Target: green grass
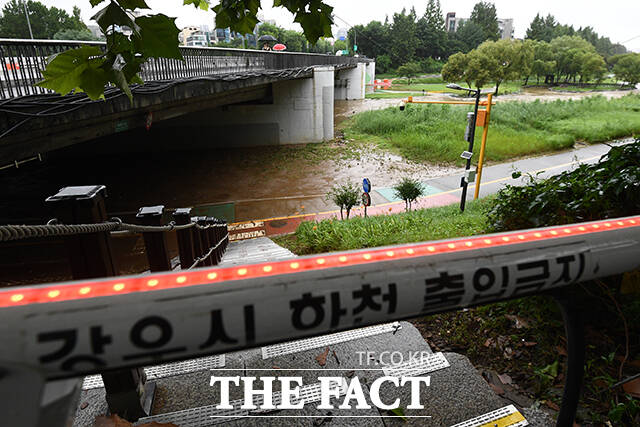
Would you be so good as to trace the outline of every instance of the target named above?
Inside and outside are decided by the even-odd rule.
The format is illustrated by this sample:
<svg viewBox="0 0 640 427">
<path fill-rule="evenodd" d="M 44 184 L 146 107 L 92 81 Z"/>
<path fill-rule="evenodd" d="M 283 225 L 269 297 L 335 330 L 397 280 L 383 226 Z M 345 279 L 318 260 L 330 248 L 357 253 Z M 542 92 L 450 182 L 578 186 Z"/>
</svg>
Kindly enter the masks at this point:
<svg viewBox="0 0 640 427">
<path fill-rule="evenodd" d="M 496 104 L 493 108 L 487 150 L 487 161 L 502 161 L 527 155 L 549 152 L 570 148 L 576 141 L 601 142 L 640 133 L 640 95 L 630 94 L 618 99 L 608 100 L 600 95 L 578 100 L 543 102 L 506 102 Z M 373 141 L 413 161 L 455 164 L 461 165 L 460 153 L 468 148 L 463 138 L 466 124 L 466 114 L 471 110 L 471 106 L 441 105 L 422 105 L 414 104 L 401 111 L 397 108 L 364 112 L 353 117 L 345 126 L 345 134 L 349 139 Z M 478 128 L 475 141 L 478 141 L 483 129 Z"/>
<path fill-rule="evenodd" d="M 466 94 L 466 92 L 457 90 L 450 89 L 446 87 L 447 83 L 432 83 L 428 84 L 420 83 L 412 83 L 411 85 L 401 84 L 396 84 L 395 81 L 391 89 L 396 90 L 405 90 L 420 91 L 424 90 L 428 92 L 440 92 L 460 94 Z M 503 95 L 520 91 L 523 85 L 519 82 L 505 82 L 500 85 L 499 91 L 499 95 Z M 465 88 L 466 83 L 458 83 Z M 488 91 L 492 88 L 484 88 L 483 91 Z"/>
<path fill-rule="evenodd" d="M 282 236 L 273 239 L 276 243 L 287 248 L 296 254 L 301 255 L 362 248 L 434 240 L 480 234 L 485 233 L 487 225 L 485 212 L 492 202 L 493 198 L 489 197 L 468 204 L 465 213 L 461 215 L 458 204 L 392 215 L 372 216 L 367 218 L 357 217 L 343 221 L 332 219 L 315 222 L 304 222 L 299 226 L 294 235 Z"/>
<path fill-rule="evenodd" d="M 412 79 L 412 84 L 439 84 L 443 83 L 443 80 L 441 76 L 430 76 L 432 77 L 428 77 L 416 78 Z M 395 84 L 407 84 L 407 79 L 405 78 L 397 78 L 392 82 Z"/>
</svg>

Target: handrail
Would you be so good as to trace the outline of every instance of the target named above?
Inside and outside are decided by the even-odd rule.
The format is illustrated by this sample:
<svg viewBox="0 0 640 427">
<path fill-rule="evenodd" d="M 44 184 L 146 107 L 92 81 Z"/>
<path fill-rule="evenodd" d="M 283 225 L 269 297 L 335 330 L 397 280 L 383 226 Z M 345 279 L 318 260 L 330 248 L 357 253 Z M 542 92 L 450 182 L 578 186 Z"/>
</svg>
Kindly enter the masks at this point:
<svg viewBox="0 0 640 427">
<path fill-rule="evenodd" d="M 628 218 L 443 241 L 320 255 L 292 260 L 224 268 L 215 268 L 34 286 L 0 290 L 0 307 L 6 320 L 0 328 L 12 327 L 3 335 L 10 344 L 2 359 L 20 361 L 35 367 L 50 379 L 86 374 L 103 369 L 137 364 L 121 357 L 135 347 L 131 342 L 114 343 L 104 354 L 102 367 L 70 369 L 45 356 L 52 347 L 39 339 L 38 335 L 52 333 L 72 325 L 87 325 L 86 319 L 118 319 L 118 327 L 130 328 L 146 310 L 170 315 L 188 308 L 194 312 L 190 320 L 204 322 L 199 328 L 193 324 L 179 334 L 180 351 L 165 356 L 170 360 L 215 353 L 371 324 L 448 311 L 539 293 L 568 286 L 575 282 L 622 273 L 640 267 L 640 217 Z M 383 312 L 373 312 L 357 320 L 348 316 L 318 315 L 317 321 L 306 323 L 293 320 L 297 299 L 315 306 L 314 295 L 326 297 L 335 292 L 351 301 L 350 293 L 364 286 L 379 286 L 382 294 L 388 294 L 389 308 Z M 216 307 L 227 316 L 239 316 L 230 325 L 229 335 L 239 334 L 239 338 L 230 342 L 221 341 L 199 348 L 193 344 L 206 338 L 206 325 Z M 270 322 L 256 322 L 255 329 L 247 336 L 242 313 L 249 307 L 257 320 L 266 315 Z M 127 310 L 128 305 L 146 309 Z M 174 324 L 179 330 L 186 325 Z"/>
</svg>

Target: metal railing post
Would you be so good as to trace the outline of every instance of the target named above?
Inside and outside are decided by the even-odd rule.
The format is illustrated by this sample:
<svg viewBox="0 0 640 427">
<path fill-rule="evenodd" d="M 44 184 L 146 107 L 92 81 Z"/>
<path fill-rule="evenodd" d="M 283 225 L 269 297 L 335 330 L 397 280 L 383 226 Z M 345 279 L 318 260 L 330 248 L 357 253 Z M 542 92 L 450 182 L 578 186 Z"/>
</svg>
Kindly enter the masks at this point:
<svg viewBox="0 0 640 427">
<path fill-rule="evenodd" d="M 115 259 L 112 253 L 109 233 L 95 233 L 70 236 L 64 239 L 67 250 L 73 278 L 78 280 L 82 279 L 114 276 L 118 274 Z M 77 224 L 100 223 L 107 220 L 105 204 L 106 186 L 79 186 L 77 187 L 65 187 L 56 194 L 46 199 L 46 203 L 52 208 L 54 215 L 61 223 L 70 224 Z"/>
<path fill-rule="evenodd" d="M 209 229 L 198 229 L 201 243 L 201 253 L 197 256 L 201 257 L 204 256 L 208 252 L 212 245 L 209 236 Z M 196 222 L 199 226 L 203 227 L 207 227 L 207 217 L 202 216 L 200 217 L 196 217 Z M 208 257 L 202 261 L 199 266 L 211 266 L 215 264 L 211 261 L 211 257 Z"/>
<path fill-rule="evenodd" d="M 211 217 L 207 217 L 206 220 L 207 225 L 210 227 L 207 231 L 208 237 L 209 237 L 210 247 L 214 247 L 218 244 L 219 240 L 217 223 L 215 218 Z M 218 265 L 221 257 L 219 257 L 219 247 L 214 249 L 211 254 L 209 258 L 213 266 Z"/>
<path fill-rule="evenodd" d="M 83 234 L 66 237 L 65 242 L 68 252 L 72 273 L 74 279 L 85 279 L 117 276 L 118 272 L 111 248 L 109 232 L 101 233 Z M 106 186 L 63 187 L 57 194 L 46 199 L 52 208 L 57 219 L 63 223 L 74 224 L 100 223 L 107 220 L 105 204 Z M 132 421 L 148 415 L 143 406 L 141 399 L 144 394 L 145 384 L 144 371 L 140 368 L 134 369 L 116 370 L 101 374 L 106 392 L 106 398 L 110 412 Z"/>
<path fill-rule="evenodd" d="M 585 345 L 584 328 L 582 314 L 578 301 L 570 296 L 569 290 L 562 290 L 554 293 L 553 297 L 560 308 L 563 317 L 567 342 L 567 357 L 565 383 L 560 411 L 557 420 L 557 426 L 573 426 L 579 402 L 584 371 L 585 357 Z"/>
<path fill-rule="evenodd" d="M 194 261 L 194 234 L 193 229 L 186 229 L 177 231 L 178 246 L 180 259 L 181 269 L 185 270 L 190 268 Z M 191 221 L 191 208 L 183 208 L 179 209 L 176 209 L 173 214 L 173 218 L 177 225 L 188 225 Z"/>
<path fill-rule="evenodd" d="M 145 232 L 143 235 L 148 262 L 151 272 L 171 271 L 171 264 L 165 232 Z M 140 220 L 143 225 L 152 226 L 161 226 L 163 222 L 164 206 L 159 204 L 158 206 L 146 207 L 141 208 L 136 216 Z"/>
</svg>

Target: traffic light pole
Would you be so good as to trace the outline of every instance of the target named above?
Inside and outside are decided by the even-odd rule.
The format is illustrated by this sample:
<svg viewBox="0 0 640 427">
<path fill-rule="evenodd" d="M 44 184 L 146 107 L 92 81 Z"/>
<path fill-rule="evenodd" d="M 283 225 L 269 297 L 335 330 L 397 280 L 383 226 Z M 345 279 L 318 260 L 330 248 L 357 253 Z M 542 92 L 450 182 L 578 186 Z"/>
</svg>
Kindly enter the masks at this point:
<svg viewBox="0 0 640 427">
<path fill-rule="evenodd" d="M 466 164 L 465 173 L 461 180 L 462 192 L 460 207 L 461 212 L 464 212 L 466 203 L 467 192 L 468 188 L 469 171 L 471 167 L 472 156 L 468 156 Z M 469 145 L 468 152 L 473 154 L 473 150 L 475 135 L 476 121 L 478 112 L 481 93 L 479 88 L 476 92 L 476 103 L 475 101 L 473 120 L 470 126 Z"/>
</svg>

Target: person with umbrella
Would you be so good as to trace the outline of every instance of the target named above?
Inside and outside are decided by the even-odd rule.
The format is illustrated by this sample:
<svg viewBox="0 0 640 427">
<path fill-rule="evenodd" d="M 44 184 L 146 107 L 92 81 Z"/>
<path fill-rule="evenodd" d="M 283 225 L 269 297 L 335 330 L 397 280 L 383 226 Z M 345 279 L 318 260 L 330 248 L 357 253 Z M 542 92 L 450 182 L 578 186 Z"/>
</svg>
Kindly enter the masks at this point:
<svg viewBox="0 0 640 427">
<path fill-rule="evenodd" d="M 263 46 L 262 50 L 268 51 L 272 50 L 269 44 L 271 42 L 277 42 L 277 39 L 271 35 L 262 35 L 258 40 L 259 42 L 263 42 Z"/>
</svg>

